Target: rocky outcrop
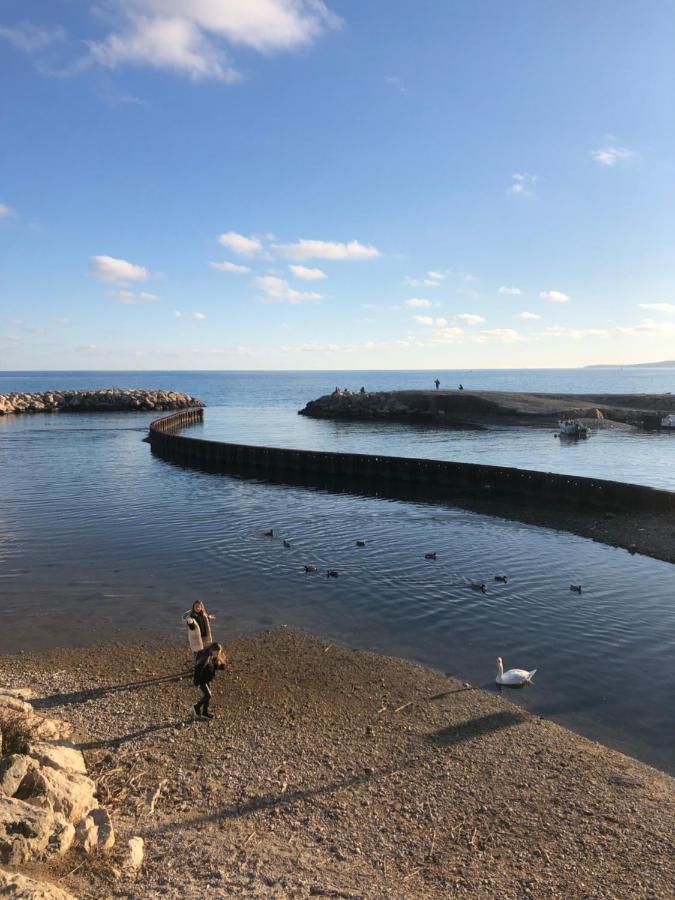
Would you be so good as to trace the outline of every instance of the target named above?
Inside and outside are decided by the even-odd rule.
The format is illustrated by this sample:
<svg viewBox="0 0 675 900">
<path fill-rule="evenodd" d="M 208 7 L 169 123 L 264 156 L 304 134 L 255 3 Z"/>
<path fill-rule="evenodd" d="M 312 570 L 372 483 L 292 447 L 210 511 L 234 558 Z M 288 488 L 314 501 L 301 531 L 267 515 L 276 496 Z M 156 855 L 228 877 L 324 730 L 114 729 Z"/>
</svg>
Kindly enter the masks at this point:
<svg viewBox="0 0 675 900">
<path fill-rule="evenodd" d="M 139 411 L 161 411 L 206 406 L 202 401 L 183 393 L 160 390 L 110 388 L 93 391 L 59 391 L 36 393 L 16 393 L 0 394 L 0 415 L 45 412 Z"/>
<path fill-rule="evenodd" d="M 43 862 L 56 855 L 61 855 L 67 851 L 72 844 L 75 833 L 75 828 L 60 815 L 14 798 L 0 797 L 0 863 L 16 866 L 32 862 Z"/>
<path fill-rule="evenodd" d="M 0 895 L 15 900 L 75 900 L 73 895 L 49 883 L 40 882 L 17 873 L 4 872 L 0 870 Z"/>
<path fill-rule="evenodd" d="M 658 428 L 662 416 L 675 408 L 675 399 L 670 395 L 598 395 L 550 394 L 457 390 L 438 391 L 430 390 L 409 390 L 389 392 L 354 392 L 343 390 L 308 402 L 299 414 L 316 418 L 363 420 L 384 420 L 433 423 L 458 428 L 484 428 L 497 425 L 555 426 L 560 418 L 574 418 L 608 426 Z"/>
</svg>

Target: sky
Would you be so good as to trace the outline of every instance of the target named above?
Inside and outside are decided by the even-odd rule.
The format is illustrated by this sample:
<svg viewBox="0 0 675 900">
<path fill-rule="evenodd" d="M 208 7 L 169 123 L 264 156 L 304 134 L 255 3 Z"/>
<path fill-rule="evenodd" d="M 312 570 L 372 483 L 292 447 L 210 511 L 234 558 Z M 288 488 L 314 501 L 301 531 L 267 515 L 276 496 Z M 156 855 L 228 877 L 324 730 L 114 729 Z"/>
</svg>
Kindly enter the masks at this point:
<svg viewBox="0 0 675 900">
<path fill-rule="evenodd" d="M 548 368 L 675 359 L 675 3 L 670 0 L 567 0 L 553 4 L 533 0 L 168 0 L 4 0 L 0 7 L 0 370 Z"/>
</svg>

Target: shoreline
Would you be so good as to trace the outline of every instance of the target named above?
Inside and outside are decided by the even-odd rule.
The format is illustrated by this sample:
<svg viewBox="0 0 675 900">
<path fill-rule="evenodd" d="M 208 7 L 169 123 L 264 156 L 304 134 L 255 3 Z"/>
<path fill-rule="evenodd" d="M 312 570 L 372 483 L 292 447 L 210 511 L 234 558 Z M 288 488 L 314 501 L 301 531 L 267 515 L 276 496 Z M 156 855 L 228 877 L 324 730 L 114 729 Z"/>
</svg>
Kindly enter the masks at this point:
<svg viewBox="0 0 675 900">
<path fill-rule="evenodd" d="M 668 775 L 529 713 L 499 695 L 483 691 L 420 665 L 342 646 L 297 631 L 282 629 L 226 642 L 232 665 L 216 679 L 212 708 L 218 717 L 211 723 L 187 723 L 187 712 L 197 692 L 190 682 L 167 678 L 186 669 L 185 645 L 172 639 L 0 656 L 0 678 L 10 686 L 33 686 L 36 707 L 74 724 L 89 765 L 108 792 L 118 835 L 141 834 L 146 841 L 147 860 L 136 880 L 118 880 L 100 856 L 90 873 L 72 872 L 81 860 L 72 855 L 42 872 L 83 899 L 118 896 L 146 898 L 204 896 L 480 897 L 509 896 L 564 897 L 581 888 L 591 896 L 669 897 L 673 877 L 675 781 Z M 163 783 L 155 812 L 148 814 L 143 797 Z"/>
</svg>

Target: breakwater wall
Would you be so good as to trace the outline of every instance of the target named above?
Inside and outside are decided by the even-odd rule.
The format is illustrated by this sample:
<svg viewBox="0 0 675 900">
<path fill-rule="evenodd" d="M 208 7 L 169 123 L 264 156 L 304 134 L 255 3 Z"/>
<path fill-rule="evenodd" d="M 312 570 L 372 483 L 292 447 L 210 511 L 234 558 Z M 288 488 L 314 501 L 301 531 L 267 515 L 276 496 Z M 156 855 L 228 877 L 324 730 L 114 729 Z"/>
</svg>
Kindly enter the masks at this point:
<svg viewBox="0 0 675 900">
<path fill-rule="evenodd" d="M 180 411 L 152 422 L 147 439 L 156 455 L 187 466 L 225 472 L 243 472 L 261 477 L 301 479 L 307 484 L 312 479 L 348 479 L 351 483 L 386 484 L 423 485 L 438 500 L 465 495 L 478 496 L 506 496 L 512 499 L 621 512 L 647 511 L 658 512 L 675 512 L 675 492 L 626 483 L 491 465 L 378 455 L 329 452 L 246 445 L 207 440 L 179 433 L 183 429 L 203 421 L 203 408 Z"/>
<path fill-rule="evenodd" d="M 17 392 L 0 395 L 0 415 L 48 412 L 79 412 L 168 410 L 204 406 L 202 401 L 188 395 L 172 391 L 141 389 L 106 388 L 97 390 L 51 391 L 36 393 Z"/>
</svg>

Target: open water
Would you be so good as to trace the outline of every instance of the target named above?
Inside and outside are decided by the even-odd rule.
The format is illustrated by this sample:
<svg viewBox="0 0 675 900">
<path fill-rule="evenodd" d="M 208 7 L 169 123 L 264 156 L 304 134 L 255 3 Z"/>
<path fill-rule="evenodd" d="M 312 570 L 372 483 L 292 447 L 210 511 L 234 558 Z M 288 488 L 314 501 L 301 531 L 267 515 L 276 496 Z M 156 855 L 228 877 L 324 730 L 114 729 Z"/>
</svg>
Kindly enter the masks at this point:
<svg viewBox="0 0 675 900">
<path fill-rule="evenodd" d="M 564 533 L 482 516 L 453 507 L 328 492 L 188 470 L 154 457 L 142 439 L 152 415 L 144 412 L 0 417 L 0 617 L 0 652 L 181 632 L 180 614 L 199 596 L 218 617 L 217 638 L 280 625 L 298 626 L 349 645 L 412 658 L 493 690 L 496 656 L 502 655 L 507 666 L 538 667 L 535 686 L 509 694 L 518 704 L 675 773 L 675 664 L 675 571 L 674 566 Z M 381 423 L 357 424 L 310 420 L 295 413 L 307 401 L 340 386 L 373 390 L 428 386 L 437 373 L 443 385 L 515 390 L 590 392 L 663 392 L 675 385 L 675 370 L 571 370 L 567 371 L 303 373 L 0 373 L 0 391 L 93 388 L 112 386 L 173 388 L 207 401 L 204 436 L 241 442 L 469 460 L 628 480 L 674 489 L 675 436 L 601 432 L 582 444 L 560 444 L 547 430 L 502 429 L 496 432 L 468 433 Z M 470 580 L 486 580 L 486 595 L 470 589 Z M 581 596 L 569 591 L 572 581 L 585 585 Z M 316 564 L 319 574 L 305 575 L 303 564 Z M 506 586 L 492 581 L 501 572 L 510 576 Z M 338 579 L 324 577 L 329 566 L 341 572 Z M 425 551 L 439 554 L 435 563 L 424 559 Z M 271 527 L 280 537 L 262 536 Z"/>
</svg>

